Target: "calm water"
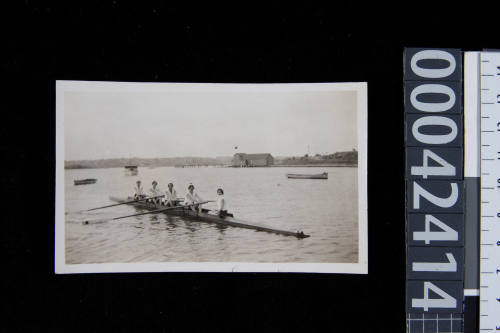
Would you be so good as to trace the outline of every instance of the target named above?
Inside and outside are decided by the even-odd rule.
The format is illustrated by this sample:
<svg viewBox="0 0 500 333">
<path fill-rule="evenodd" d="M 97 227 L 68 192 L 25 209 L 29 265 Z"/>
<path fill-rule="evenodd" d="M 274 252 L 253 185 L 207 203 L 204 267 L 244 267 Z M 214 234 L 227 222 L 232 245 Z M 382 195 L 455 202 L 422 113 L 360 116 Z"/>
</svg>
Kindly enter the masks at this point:
<svg viewBox="0 0 500 333">
<path fill-rule="evenodd" d="M 177 168 L 170 167 L 152 168 L 142 167 L 137 176 L 126 176 L 123 168 L 65 170 L 65 204 L 66 264 L 185 261 L 280 262 L 327 262 L 334 263 L 357 262 L 358 255 L 357 216 L 357 168 L 330 167 L 320 168 Z M 89 212 L 78 211 L 113 203 L 108 200 L 110 195 L 123 197 L 132 194 L 136 179 L 141 179 L 145 190 L 149 190 L 152 180 L 157 180 L 161 189 L 166 189 L 168 182 L 173 182 L 179 196 L 184 196 L 188 182 L 192 182 L 203 200 L 216 199 L 216 188 L 223 187 L 229 210 L 236 218 L 270 226 L 274 228 L 293 231 L 301 230 L 312 237 L 301 239 L 234 227 L 224 227 L 177 217 L 169 217 L 164 214 L 153 214 L 112 221 L 100 224 L 82 225 L 81 220 L 109 218 L 137 213 L 136 208 L 125 205 Z M 316 173 L 329 172 L 329 180 L 295 180 L 286 178 L 285 173 Z M 91 185 L 73 186 L 73 179 L 98 178 L 98 183 Z M 205 208 L 212 208 L 214 204 L 206 204 Z"/>
</svg>

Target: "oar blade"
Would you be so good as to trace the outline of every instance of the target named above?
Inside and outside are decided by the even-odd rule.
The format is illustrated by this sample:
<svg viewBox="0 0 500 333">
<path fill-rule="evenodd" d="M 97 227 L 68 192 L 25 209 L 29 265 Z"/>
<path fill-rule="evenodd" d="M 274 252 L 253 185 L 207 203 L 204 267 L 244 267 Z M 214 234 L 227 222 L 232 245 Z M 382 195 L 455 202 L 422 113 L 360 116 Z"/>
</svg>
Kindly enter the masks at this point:
<svg viewBox="0 0 500 333">
<path fill-rule="evenodd" d="M 148 197 L 140 199 L 136 199 L 128 201 L 118 203 L 104 206 L 94 208 L 86 210 L 87 211 L 92 211 L 100 209 L 112 207 L 122 205 L 138 202 L 141 202 L 150 199 L 154 199 L 163 197 L 166 195 L 159 195 L 161 196 L 149 197 Z"/>
<path fill-rule="evenodd" d="M 210 202 L 215 202 L 212 200 L 208 200 L 206 201 L 200 202 L 187 205 L 183 205 L 154 210 L 154 211 L 143 212 L 130 215 L 112 218 L 108 219 L 94 220 L 88 220 L 81 222 L 84 224 L 95 224 L 107 222 L 113 220 L 117 220 L 126 218 L 131 217 L 139 216 L 143 215 L 159 213 L 174 209 L 186 208 L 189 207 L 197 205 L 201 205 Z"/>
</svg>

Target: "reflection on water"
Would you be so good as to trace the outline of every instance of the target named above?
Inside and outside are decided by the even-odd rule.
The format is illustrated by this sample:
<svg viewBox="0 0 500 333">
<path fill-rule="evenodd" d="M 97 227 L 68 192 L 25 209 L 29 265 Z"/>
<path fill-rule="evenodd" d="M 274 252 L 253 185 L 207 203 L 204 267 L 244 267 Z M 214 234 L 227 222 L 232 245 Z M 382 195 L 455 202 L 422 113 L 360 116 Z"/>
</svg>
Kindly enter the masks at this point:
<svg viewBox="0 0 500 333">
<path fill-rule="evenodd" d="M 65 205 L 66 263 L 107 263 L 184 261 L 283 262 L 357 262 L 358 255 L 357 194 L 357 168 L 173 168 L 140 168 L 138 176 L 126 176 L 121 168 L 65 170 Z M 88 212 L 83 210 L 110 204 L 109 196 L 122 196 L 131 195 L 136 179 L 142 180 L 145 190 L 149 189 L 152 180 L 157 180 L 162 191 L 169 182 L 173 182 L 179 196 L 184 194 L 188 183 L 193 183 L 201 197 L 206 200 L 215 200 L 217 188 L 222 187 L 230 210 L 236 218 L 282 230 L 303 231 L 312 237 L 300 239 L 240 228 L 221 226 L 163 214 L 146 215 L 111 221 L 99 224 L 81 225 L 82 220 L 104 219 L 133 214 L 138 210 L 134 207 L 124 205 Z M 287 179 L 285 173 L 318 173 L 329 172 L 329 180 Z M 74 186 L 73 179 L 98 178 L 98 182 L 92 185 Z M 215 208 L 211 202 L 203 207 Z"/>
</svg>

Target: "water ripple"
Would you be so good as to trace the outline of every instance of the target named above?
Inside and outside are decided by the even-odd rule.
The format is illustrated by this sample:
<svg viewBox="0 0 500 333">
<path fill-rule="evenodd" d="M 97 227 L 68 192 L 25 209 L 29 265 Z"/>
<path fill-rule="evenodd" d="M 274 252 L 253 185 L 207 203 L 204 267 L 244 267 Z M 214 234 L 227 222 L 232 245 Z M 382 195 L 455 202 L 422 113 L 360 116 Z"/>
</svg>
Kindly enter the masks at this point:
<svg viewBox="0 0 500 333">
<path fill-rule="evenodd" d="M 140 177 L 127 177 L 122 169 L 108 169 L 65 170 L 65 208 L 66 257 L 67 263 L 199 261 L 287 262 L 356 262 L 358 257 L 357 220 L 357 168 L 324 168 L 319 171 L 329 173 L 329 180 L 290 180 L 285 178 L 286 173 L 304 173 L 317 172 L 309 168 L 250 168 L 244 169 L 222 168 L 140 168 Z M 148 184 L 155 178 L 163 189 L 168 182 L 174 182 L 179 194 L 183 194 L 185 184 L 193 182 L 202 198 L 214 199 L 217 187 L 224 187 L 230 209 L 237 218 L 290 231 L 303 231 L 312 237 L 300 239 L 246 229 L 215 225 L 162 214 L 140 216 L 93 225 L 81 225 L 82 220 L 104 219 L 136 213 L 136 209 L 126 205 L 88 212 L 84 210 L 110 203 L 108 195 L 123 196 L 129 194 L 137 178 Z M 73 180 L 77 178 L 99 178 L 95 185 L 73 186 Z M 213 203 L 206 208 L 214 208 Z"/>
</svg>

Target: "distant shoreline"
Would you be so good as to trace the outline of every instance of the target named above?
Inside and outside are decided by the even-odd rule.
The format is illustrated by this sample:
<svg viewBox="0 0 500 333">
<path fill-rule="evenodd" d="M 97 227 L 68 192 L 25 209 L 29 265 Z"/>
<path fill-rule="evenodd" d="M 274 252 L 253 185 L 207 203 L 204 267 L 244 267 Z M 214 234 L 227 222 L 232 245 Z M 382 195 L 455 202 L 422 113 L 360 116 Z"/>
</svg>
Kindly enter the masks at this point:
<svg viewBox="0 0 500 333">
<path fill-rule="evenodd" d="M 329 163 L 327 164 L 310 164 L 290 165 L 273 165 L 269 167 L 358 167 L 358 164 L 338 163 Z"/>
<path fill-rule="evenodd" d="M 308 164 L 286 165 L 277 165 L 263 166 L 247 167 L 250 168 L 275 168 L 284 167 L 288 168 L 293 167 L 315 167 L 319 168 L 324 167 L 358 167 L 358 164 L 354 164 L 338 163 L 339 164 L 332 163 L 327 164 Z M 96 169 L 119 168 L 123 168 L 121 167 L 110 166 L 108 167 L 75 167 L 65 168 L 65 170 L 71 170 L 92 169 Z M 207 167 L 218 168 L 243 168 L 241 167 L 228 166 L 218 165 L 202 165 L 198 166 L 190 166 L 185 168 L 203 168 Z M 169 167 L 174 168 L 174 167 L 178 168 L 178 166 L 139 166 L 139 168 L 154 168 Z M 245 167 L 242 169 L 246 169 Z"/>
<path fill-rule="evenodd" d="M 64 162 L 64 169 L 89 169 L 112 168 L 122 168 L 126 166 L 136 166 L 140 168 L 173 167 L 189 168 L 196 167 L 240 167 L 243 165 L 248 165 L 248 167 L 357 167 L 358 163 L 357 151 L 338 152 L 333 154 L 308 156 L 308 154 L 300 157 L 286 157 L 282 156 L 274 157 L 270 154 L 247 154 L 248 158 L 235 160 L 236 157 L 227 156 L 211 157 L 189 157 L 149 158 L 121 158 L 90 160 L 68 160 Z M 236 156 L 241 158 L 242 154 L 236 154 Z"/>
</svg>

